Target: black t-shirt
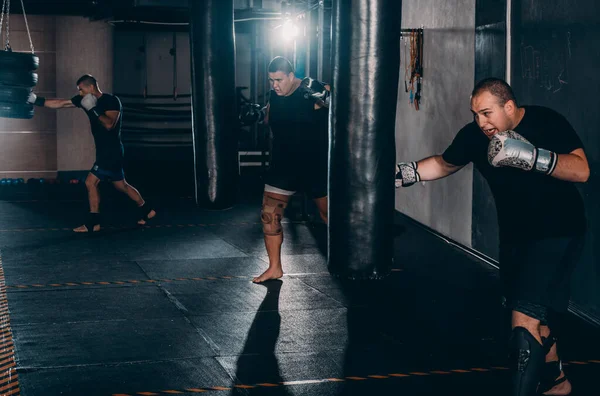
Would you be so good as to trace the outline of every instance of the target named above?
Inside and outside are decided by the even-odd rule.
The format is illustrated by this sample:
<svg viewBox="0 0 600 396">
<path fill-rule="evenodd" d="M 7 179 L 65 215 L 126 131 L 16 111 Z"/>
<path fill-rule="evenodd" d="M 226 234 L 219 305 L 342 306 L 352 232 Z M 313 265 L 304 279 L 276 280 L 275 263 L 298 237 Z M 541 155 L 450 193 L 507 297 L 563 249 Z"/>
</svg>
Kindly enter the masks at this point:
<svg viewBox="0 0 600 396">
<path fill-rule="evenodd" d="M 563 181 L 544 174 L 508 167 L 495 168 L 488 163 L 487 148 L 490 141 L 483 133 L 476 123 L 472 122 L 461 129 L 452 143 L 443 154 L 443 159 L 448 163 L 459 166 L 472 162 L 488 182 L 496 203 L 500 234 L 500 240 L 505 242 L 542 239 L 546 237 L 576 235 L 584 232 L 586 225 L 584 206 L 581 196 L 572 182 Z M 525 112 L 524 117 L 514 130 L 524 137 L 536 147 L 550 150 L 558 154 L 567 154 L 578 148 L 583 148 L 583 144 L 570 124 L 563 116 L 548 108 L 536 106 L 524 106 Z"/>
<path fill-rule="evenodd" d="M 316 170 L 327 166 L 328 150 L 328 109 L 325 107 L 315 110 L 313 101 L 305 96 L 306 91 L 301 86 L 288 96 L 279 96 L 274 91 L 270 91 L 269 104 L 269 125 L 273 134 L 272 151 L 272 166 L 281 166 L 301 167 L 308 165 L 314 165 Z"/>
<path fill-rule="evenodd" d="M 120 170 L 123 165 L 123 160 L 124 150 L 121 140 L 122 106 L 119 98 L 110 94 L 104 93 L 97 99 L 96 109 L 99 114 L 103 114 L 107 111 L 119 111 L 120 113 L 118 120 L 114 127 L 110 130 L 106 130 L 98 120 L 94 118 L 86 111 L 90 120 L 91 128 L 95 143 L 96 151 L 96 164 L 101 168 L 109 170 Z M 77 107 L 81 107 L 81 96 L 78 95 L 71 100 Z"/>
</svg>

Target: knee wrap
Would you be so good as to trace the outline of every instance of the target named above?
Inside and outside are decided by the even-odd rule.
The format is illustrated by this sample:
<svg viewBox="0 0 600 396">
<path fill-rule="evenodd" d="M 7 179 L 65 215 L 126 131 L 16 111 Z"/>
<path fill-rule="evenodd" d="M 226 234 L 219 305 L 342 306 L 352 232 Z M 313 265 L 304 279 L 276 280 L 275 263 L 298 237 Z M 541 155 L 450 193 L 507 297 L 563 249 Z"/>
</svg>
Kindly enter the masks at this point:
<svg viewBox="0 0 600 396">
<path fill-rule="evenodd" d="M 287 205 L 287 202 L 268 196 L 263 196 L 263 203 L 261 213 L 261 221 L 263 225 L 263 230 L 264 234 L 270 236 L 281 235 L 283 231 L 282 230 L 281 221 L 283 217 L 284 210 Z"/>
<path fill-rule="evenodd" d="M 542 375 L 545 363 L 546 348 L 539 343 L 528 330 L 522 327 L 517 327 L 513 329 L 510 343 L 510 353 L 513 372 L 512 377 L 512 396 L 531 396 L 536 395 L 538 385 L 542 379 Z"/>
</svg>

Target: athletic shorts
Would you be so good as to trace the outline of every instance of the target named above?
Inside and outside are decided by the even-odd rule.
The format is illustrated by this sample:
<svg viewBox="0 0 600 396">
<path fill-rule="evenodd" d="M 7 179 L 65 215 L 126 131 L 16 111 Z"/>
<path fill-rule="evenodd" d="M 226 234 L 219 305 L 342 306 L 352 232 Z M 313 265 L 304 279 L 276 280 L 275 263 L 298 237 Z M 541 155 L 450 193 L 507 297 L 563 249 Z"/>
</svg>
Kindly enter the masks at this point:
<svg viewBox="0 0 600 396">
<path fill-rule="evenodd" d="M 516 306 L 541 306 L 558 313 L 563 313 L 567 311 L 571 293 L 570 285 L 572 273 L 580 258 L 584 243 L 584 235 L 579 236 L 555 237 L 534 241 L 502 243 L 500 247 L 500 273 L 507 307 L 512 309 Z"/>
<path fill-rule="evenodd" d="M 95 176 L 102 181 L 114 182 L 124 180 L 124 172 L 122 168 L 118 169 L 112 169 L 102 168 L 95 164 L 90 171 Z"/>
<path fill-rule="evenodd" d="M 328 193 L 328 170 L 326 164 L 317 165 L 313 163 L 306 164 L 290 163 L 280 166 L 274 162 L 266 174 L 265 185 L 276 188 L 269 191 L 277 192 L 277 189 L 289 192 L 304 192 L 312 199 L 325 197 Z M 270 190 L 267 186 L 266 191 Z"/>
</svg>

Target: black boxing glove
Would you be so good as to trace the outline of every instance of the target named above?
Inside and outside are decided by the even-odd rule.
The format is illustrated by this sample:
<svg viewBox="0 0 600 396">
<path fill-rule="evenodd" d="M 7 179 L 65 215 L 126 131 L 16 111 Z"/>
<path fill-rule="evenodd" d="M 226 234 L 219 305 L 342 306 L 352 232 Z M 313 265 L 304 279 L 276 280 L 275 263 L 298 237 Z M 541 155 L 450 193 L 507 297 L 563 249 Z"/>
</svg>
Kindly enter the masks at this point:
<svg viewBox="0 0 600 396">
<path fill-rule="evenodd" d="M 71 102 L 77 107 L 81 108 L 82 95 L 76 95 L 71 98 Z"/>
<path fill-rule="evenodd" d="M 265 108 L 261 108 L 259 104 L 250 103 L 242 106 L 241 113 L 240 111 L 239 119 L 242 124 L 246 126 L 251 125 L 255 123 L 263 123 L 265 116 Z"/>
</svg>

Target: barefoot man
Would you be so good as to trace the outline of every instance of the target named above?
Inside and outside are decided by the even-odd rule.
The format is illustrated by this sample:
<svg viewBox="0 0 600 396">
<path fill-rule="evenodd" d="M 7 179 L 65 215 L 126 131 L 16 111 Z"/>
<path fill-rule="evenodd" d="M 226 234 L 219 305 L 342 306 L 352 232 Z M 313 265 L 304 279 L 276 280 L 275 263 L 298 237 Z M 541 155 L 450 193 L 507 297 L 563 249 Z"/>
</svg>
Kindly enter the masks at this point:
<svg viewBox="0 0 600 396">
<path fill-rule="evenodd" d="M 282 277 L 281 248 L 283 241 L 283 232 L 281 220 L 290 198 L 296 191 L 302 191 L 314 200 L 323 221 L 327 222 L 328 117 L 328 109 L 330 86 L 309 78 L 300 79 L 295 76 L 293 66 L 286 58 L 276 57 L 269 63 L 268 74 L 272 88 L 267 106 L 261 109 L 256 105 L 249 107 L 241 117 L 245 123 L 254 121 L 268 123 L 271 129 L 273 138 L 270 167 L 266 178 L 261 215 L 266 248 L 269 258 L 269 267 L 264 273 L 253 279 L 257 283 Z"/>
</svg>

